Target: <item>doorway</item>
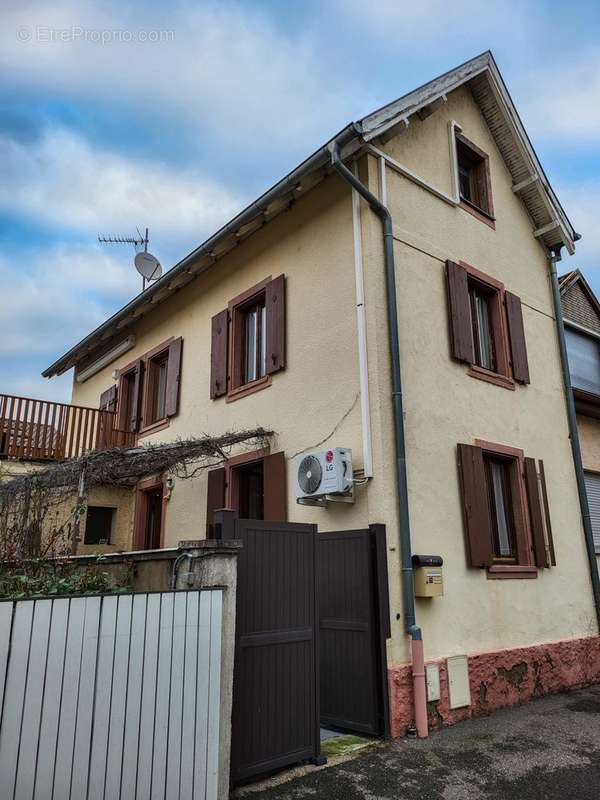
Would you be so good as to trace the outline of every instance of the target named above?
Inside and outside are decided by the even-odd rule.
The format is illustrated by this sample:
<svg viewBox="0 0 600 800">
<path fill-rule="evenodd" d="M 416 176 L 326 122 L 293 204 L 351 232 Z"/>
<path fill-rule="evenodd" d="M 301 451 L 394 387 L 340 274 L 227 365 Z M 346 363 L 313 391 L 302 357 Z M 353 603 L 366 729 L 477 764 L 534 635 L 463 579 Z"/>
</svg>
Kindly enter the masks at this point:
<svg viewBox="0 0 600 800">
<path fill-rule="evenodd" d="M 162 476 L 140 481 L 136 489 L 135 512 L 134 524 L 133 545 L 133 550 L 150 550 L 159 549 L 163 546 L 164 534 L 164 518 L 165 514 L 164 485 Z"/>
</svg>

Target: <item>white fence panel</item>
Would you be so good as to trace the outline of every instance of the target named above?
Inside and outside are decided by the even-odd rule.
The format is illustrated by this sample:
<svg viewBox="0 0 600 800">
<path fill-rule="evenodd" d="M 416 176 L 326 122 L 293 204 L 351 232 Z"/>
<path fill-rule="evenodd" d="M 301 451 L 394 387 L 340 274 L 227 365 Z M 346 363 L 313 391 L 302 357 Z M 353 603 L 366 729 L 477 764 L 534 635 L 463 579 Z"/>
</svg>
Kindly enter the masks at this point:
<svg viewBox="0 0 600 800">
<path fill-rule="evenodd" d="M 3 800 L 68 800 L 217 800 L 218 771 L 222 614 L 221 589 L 146 594 L 11 601 L 0 602 L 0 782 Z"/>
</svg>

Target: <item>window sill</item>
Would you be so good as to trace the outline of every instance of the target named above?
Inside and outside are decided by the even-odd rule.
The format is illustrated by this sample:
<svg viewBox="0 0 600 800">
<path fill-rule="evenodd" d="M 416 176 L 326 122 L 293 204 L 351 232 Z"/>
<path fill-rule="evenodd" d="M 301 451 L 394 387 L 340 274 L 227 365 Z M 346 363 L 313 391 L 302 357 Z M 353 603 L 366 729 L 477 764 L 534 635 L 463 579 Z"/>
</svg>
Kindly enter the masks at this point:
<svg viewBox="0 0 600 800">
<path fill-rule="evenodd" d="M 472 377 L 497 385 L 515 392 L 516 385 L 514 379 L 502 374 L 493 372 L 477 365 L 470 365 L 468 368 L 468 374 Z"/>
<path fill-rule="evenodd" d="M 169 427 L 170 423 L 170 418 L 165 418 L 144 427 L 140 429 L 138 433 L 136 438 L 139 439 L 156 432 L 160 431 Z"/>
<path fill-rule="evenodd" d="M 498 564 L 489 567 L 487 570 L 487 579 L 536 579 L 538 575 L 538 571 L 535 566 L 513 565 L 502 565 Z"/>
<path fill-rule="evenodd" d="M 232 402 L 254 393 L 270 386 L 272 382 L 272 375 L 268 375 L 252 382 L 230 390 L 227 395 L 226 400 L 227 403 Z"/>
<path fill-rule="evenodd" d="M 468 201 L 461 198 L 459 203 L 459 207 L 490 227 L 494 230 L 496 229 L 495 218 L 476 206 L 472 204 Z"/>
</svg>

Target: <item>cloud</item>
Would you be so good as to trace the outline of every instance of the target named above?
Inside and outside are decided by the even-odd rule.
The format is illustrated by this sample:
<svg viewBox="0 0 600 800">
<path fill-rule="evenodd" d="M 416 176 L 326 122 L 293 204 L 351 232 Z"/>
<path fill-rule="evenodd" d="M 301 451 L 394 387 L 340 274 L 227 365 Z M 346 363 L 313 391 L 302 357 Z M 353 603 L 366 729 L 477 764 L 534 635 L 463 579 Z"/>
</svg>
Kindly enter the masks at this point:
<svg viewBox="0 0 600 800">
<path fill-rule="evenodd" d="M 523 115 L 527 124 L 538 140 L 557 140 L 564 146 L 565 141 L 597 145 L 600 135 L 600 48 L 595 47 L 576 54 L 561 54 L 549 64 L 523 75 L 519 82 Z"/>
<path fill-rule="evenodd" d="M 37 139 L 18 140 L 6 134 L 0 134 L 0 210 L 21 215 L 47 225 L 87 232 L 94 235 L 98 232 L 135 232 L 135 225 L 148 225 L 154 234 L 173 241 L 182 236 L 194 236 L 194 243 L 199 243 L 205 234 L 212 232 L 243 206 L 241 199 L 214 181 L 193 171 L 182 171 L 154 161 L 127 158 L 113 151 L 91 146 L 83 137 L 64 127 L 47 127 Z"/>
<path fill-rule="evenodd" d="M 349 111 L 357 106 L 356 90 L 344 69 L 338 69 L 336 78 L 329 67 L 330 46 L 318 30 L 304 28 L 285 33 L 254 5 L 233 3 L 178 3 L 161 6 L 143 5 L 143 13 L 132 4 L 112 2 L 98 3 L 65 0 L 55 4 L 35 3 L 11 5 L 3 14 L 0 72 L 14 85 L 43 91 L 44 87 L 81 99 L 112 104 L 136 119 L 136 110 L 170 125 L 191 125 L 199 140 L 217 136 L 220 142 L 257 144 L 287 152 L 327 136 L 347 120 Z M 161 35 L 160 42 L 139 41 L 140 33 Z M 66 40 L 47 40 L 55 31 L 66 31 Z M 102 45 L 89 37 L 108 35 L 110 40 Z"/>
<path fill-rule="evenodd" d="M 128 267 L 111 254 L 96 247 L 58 245 L 47 249 L 33 248 L 19 254 L 20 268 L 16 269 L 14 260 L 0 257 L 0 285 L 11 288 L 0 295 L 0 358 L 17 362 L 22 357 L 42 357 L 48 360 L 42 368 L 93 328 L 140 290 L 139 277 L 132 267 Z"/>
<path fill-rule="evenodd" d="M 600 295 L 600 211 L 600 179 L 596 178 L 576 184 L 558 186 L 558 195 L 577 231 L 582 234 L 582 239 L 576 243 L 576 252 L 574 256 L 563 261 L 563 271 L 577 267 L 582 269 L 596 292 Z"/>
</svg>

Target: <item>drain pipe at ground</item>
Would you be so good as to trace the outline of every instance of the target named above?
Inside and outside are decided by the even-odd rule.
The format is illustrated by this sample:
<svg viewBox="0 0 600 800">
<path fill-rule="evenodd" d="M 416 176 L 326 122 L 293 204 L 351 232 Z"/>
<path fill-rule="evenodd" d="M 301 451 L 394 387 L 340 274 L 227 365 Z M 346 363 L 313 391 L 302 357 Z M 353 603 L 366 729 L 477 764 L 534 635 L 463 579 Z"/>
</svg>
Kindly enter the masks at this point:
<svg viewBox="0 0 600 800">
<path fill-rule="evenodd" d="M 388 327 L 392 381 L 392 394 L 396 464 L 396 476 L 399 523 L 398 535 L 402 562 L 402 587 L 405 629 L 411 640 L 411 654 L 414 700 L 415 723 L 418 736 L 424 739 L 428 734 L 426 691 L 422 632 L 416 623 L 414 596 L 412 557 L 408 496 L 400 358 L 392 217 L 387 207 L 383 205 L 340 159 L 339 145 L 334 141 L 330 147 L 332 168 L 361 195 L 380 219 L 383 227 L 385 268 L 386 274 Z"/>
<path fill-rule="evenodd" d="M 552 250 L 549 260 L 554 312 L 556 323 L 567 411 L 569 434 L 574 465 L 585 540 L 598 624 L 600 629 L 600 581 L 593 537 L 590 513 L 585 483 L 575 407 L 565 338 L 562 308 L 556 263 L 560 258 L 560 246 Z"/>
</svg>

